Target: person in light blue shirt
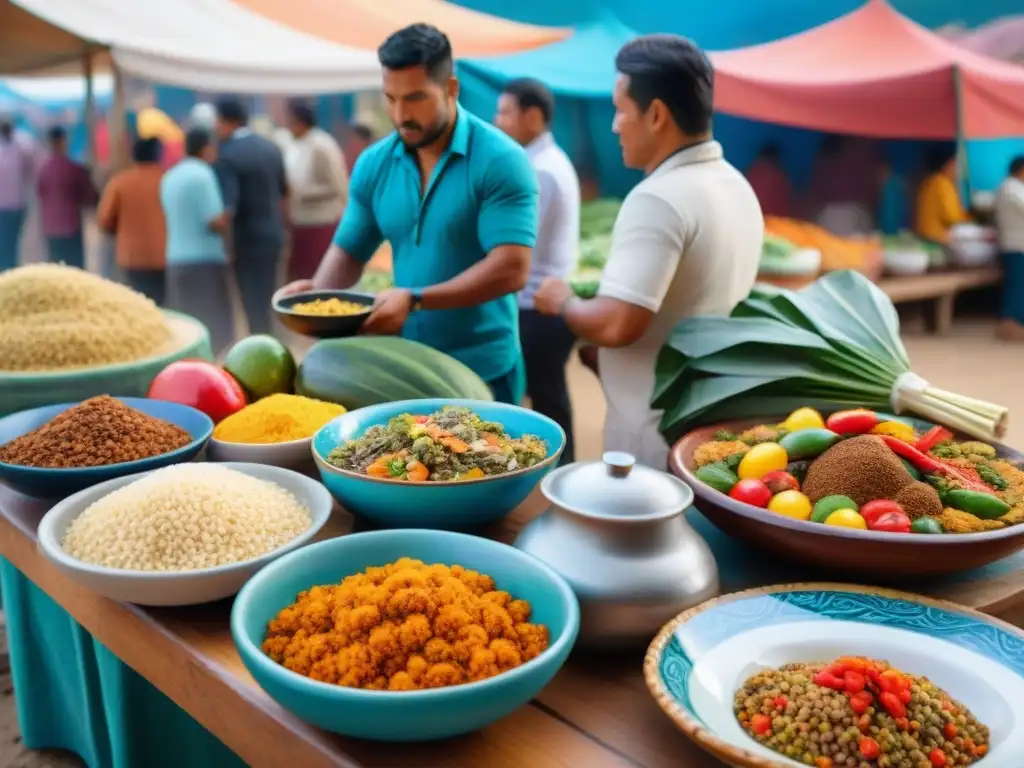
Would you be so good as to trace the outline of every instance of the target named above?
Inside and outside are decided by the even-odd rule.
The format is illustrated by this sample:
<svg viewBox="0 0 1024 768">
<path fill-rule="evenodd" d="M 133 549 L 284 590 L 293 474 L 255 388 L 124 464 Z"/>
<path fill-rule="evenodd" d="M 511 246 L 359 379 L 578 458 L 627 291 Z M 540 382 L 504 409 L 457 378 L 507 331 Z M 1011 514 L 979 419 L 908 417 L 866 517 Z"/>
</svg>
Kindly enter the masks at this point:
<svg viewBox="0 0 1024 768">
<path fill-rule="evenodd" d="M 496 128 L 457 106 L 458 80 L 454 77 L 450 42 L 444 34 L 430 25 L 416 24 L 394 33 L 377 51 L 383 68 L 383 90 L 396 132 L 366 149 L 355 165 L 350 183 L 350 199 L 334 240 L 312 280 L 288 284 L 282 293 L 354 286 L 365 265 L 385 239 L 392 245 L 395 289 L 378 294 L 373 311 L 363 328 L 365 333 L 396 334 L 427 344 L 463 362 L 488 383 L 498 401 L 518 403 L 525 391 L 525 376 L 519 336 L 516 293 L 526 285 L 538 223 L 538 184 L 524 149 Z"/>
<path fill-rule="evenodd" d="M 161 204 L 165 215 L 167 232 L 166 262 L 167 288 L 167 307 L 197 317 L 208 327 L 214 352 L 221 351 L 234 340 L 235 332 L 230 287 L 230 268 L 223 238 L 229 222 L 217 177 L 212 166 L 216 151 L 210 132 L 203 128 L 193 128 L 186 134 L 186 156 L 163 176 L 160 190 Z"/>
</svg>

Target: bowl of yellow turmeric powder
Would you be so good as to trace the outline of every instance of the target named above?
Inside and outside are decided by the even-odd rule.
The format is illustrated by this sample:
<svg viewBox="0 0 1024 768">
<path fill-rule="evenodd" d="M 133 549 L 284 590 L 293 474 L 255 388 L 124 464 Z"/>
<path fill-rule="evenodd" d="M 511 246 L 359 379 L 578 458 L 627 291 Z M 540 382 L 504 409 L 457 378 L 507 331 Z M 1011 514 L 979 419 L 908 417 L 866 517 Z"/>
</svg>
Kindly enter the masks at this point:
<svg viewBox="0 0 1024 768">
<path fill-rule="evenodd" d="M 311 447 L 313 435 L 328 422 L 347 411 L 343 406 L 297 395 L 287 394 L 273 394 L 249 405 L 218 423 L 208 446 L 208 458 L 213 461 L 257 463 L 295 469 L 314 469 L 314 462 Z"/>
<path fill-rule="evenodd" d="M 374 295 L 357 291 L 343 290 L 317 290 L 282 296 L 275 296 L 272 302 L 273 308 L 282 324 L 294 332 L 303 335 L 318 338 L 337 338 L 355 335 L 369 316 L 375 299 Z"/>
</svg>

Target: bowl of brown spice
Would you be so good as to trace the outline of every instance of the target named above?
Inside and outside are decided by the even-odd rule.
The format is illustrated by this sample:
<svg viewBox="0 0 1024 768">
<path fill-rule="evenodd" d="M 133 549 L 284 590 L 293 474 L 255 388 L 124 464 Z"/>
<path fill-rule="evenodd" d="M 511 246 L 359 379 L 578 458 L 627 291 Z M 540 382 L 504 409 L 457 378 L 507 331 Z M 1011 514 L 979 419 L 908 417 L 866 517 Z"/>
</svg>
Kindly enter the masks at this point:
<svg viewBox="0 0 1024 768">
<path fill-rule="evenodd" d="M 102 395 L 81 402 L 47 406 L 15 413 L 0 420 L 0 480 L 21 493 L 44 498 L 62 497 L 107 480 L 192 460 L 203 450 L 212 433 L 214 423 L 205 413 L 181 404 L 143 398 L 118 398 Z"/>
</svg>

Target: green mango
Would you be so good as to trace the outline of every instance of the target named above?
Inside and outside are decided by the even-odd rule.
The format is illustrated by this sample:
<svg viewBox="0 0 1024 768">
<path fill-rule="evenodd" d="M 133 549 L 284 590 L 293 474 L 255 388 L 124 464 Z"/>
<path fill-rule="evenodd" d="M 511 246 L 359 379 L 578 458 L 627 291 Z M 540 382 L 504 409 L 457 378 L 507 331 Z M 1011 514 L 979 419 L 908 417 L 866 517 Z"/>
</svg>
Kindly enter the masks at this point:
<svg viewBox="0 0 1024 768">
<path fill-rule="evenodd" d="M 792 461 L 818 457 L 840 440 L 840 435 L 827 429 L 821 428 L 809 428 L 788 433 L 779 440 L 779 445 L 785 449 L 788 457 Z"/>
</svg>

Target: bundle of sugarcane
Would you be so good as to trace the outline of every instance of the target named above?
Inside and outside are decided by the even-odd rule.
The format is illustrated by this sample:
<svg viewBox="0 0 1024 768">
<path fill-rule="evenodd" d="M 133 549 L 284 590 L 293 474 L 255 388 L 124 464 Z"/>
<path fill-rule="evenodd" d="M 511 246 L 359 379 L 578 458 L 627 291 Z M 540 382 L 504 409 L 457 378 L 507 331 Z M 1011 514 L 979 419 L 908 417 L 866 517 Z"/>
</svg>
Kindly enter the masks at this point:
<svg viewBox="0 0 1024 768">
<path fill-rule="evenodd" d="M 759 285 L 728 317 L 693 317 L 680 322 L 659 354 L 652 407 L 664 411 L 660 429 L 670 443 L 695 426 L 731 419 L 772 416 L 807 406 L 829 411 L 858 407 L 913 414 L 984 440 L 999 439 L 1006 431 L 1008 408 L 938 389 L 911 371 L 907 352 L 900 338 L 898 316 L 888 296 L 858 272 L 844 271 L 829 273 L 799 292 Z"/>
</svg>

